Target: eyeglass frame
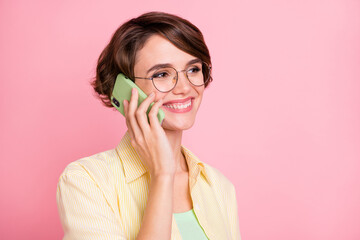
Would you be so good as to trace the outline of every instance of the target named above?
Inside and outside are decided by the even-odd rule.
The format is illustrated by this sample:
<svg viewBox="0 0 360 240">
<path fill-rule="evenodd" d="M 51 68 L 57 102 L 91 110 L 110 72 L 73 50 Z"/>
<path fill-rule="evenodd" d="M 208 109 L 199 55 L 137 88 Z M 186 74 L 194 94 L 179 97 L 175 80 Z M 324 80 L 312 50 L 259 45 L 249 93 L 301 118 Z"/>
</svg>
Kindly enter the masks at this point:
<svg viewBox="0 0 360 240">
<path fill-rule="evenodd" d="M 179 73 L 181 72 L 185 72 L 185 75 L 188 81 L 193 85 L 199 87 L 204 85 L 210 80 L 211 76 L 211 69 L 213 68 L 206 63 L 207 62 L 201 61 L 202 65 L 206 65 L 206 68 L 207 66 L 209 72 L 208 73 L 209 75 L 206 81 L 204 81 L 204 83 L 200 85 L 196 85 L 191 82 L 188 76 L 186 71 L 189 69 L 179 70 L 179 71 L 177 70 L 173 67 L 167 67 L 174 69 L 176 73 L 176 81 L 174 85 L 170 90 L 166 91 L 162 91 L 157 88 L 153 80 L 154 77 L 145 78 L 143 77 L 134 77 L 134 79 L 138 78 L 139 79 L 151 80 L 153 84 L 154 87 L 159 91 L 165 93 L 172 91 L 176 86 L 178 82 L 179 77 Z M 204 73 L 204 69 L 202 69 L 202 73 Z"/>
</svg>

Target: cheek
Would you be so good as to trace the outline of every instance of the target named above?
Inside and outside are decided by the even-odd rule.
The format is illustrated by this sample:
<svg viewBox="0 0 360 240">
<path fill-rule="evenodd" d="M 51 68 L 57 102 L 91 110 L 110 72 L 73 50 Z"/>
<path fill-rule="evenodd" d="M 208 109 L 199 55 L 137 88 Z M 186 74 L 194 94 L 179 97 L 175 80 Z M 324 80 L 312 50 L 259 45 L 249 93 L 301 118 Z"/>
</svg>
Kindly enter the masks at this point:
<svg viewBox="0 0 360 240">
<path fill-rule="evenodd" d="M 151 80 L 136 80 L 135 83 L 146 95 L 148 95 L 153 91 L 154 91 L 153 85 Z"/>
<path fill-rule="evenodd" d="M 135 83 L 146 95 L 148 95 L 152 92 L 156 93 L 155 94 L 155 98 L 154 102 L 155 102 L 165 97 L 168 93 L 163 93 L 158 91 L 153 85 L 151 80 L 147 80 L 141 81 L 136 80 Z"/>
<path fill-rule="evenodd" d="M 200 107 L 202 101 L 203 95 L 203 91 L 199 91 L 198 93 L 199 95 L 197 101 L 198 99 L 198 107 Z"/>
<path fill-rule="evenodd" d="M 199 87 L 201 88 L 196 89 L 200 100 L 202 99 L 204 91 L 204 87 Z"/>
<path fill-rule="evenodd" d="M 155 101 L 157 101 L 161 99 L 164 99 L 163 103 L 164 102 L 166 102 L 165 98 L 167 94 L 168 93 L 162 93 L 158 91 L 155 91 Z"/>
</svg>

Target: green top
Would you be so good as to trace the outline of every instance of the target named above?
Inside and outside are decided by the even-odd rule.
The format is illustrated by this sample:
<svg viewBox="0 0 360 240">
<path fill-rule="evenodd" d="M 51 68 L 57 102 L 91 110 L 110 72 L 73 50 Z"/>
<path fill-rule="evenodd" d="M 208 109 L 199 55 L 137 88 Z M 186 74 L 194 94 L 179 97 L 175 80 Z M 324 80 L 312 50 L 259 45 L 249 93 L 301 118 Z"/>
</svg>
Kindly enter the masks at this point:
<svg viewBox="0 0 360 240">
<path fill-rule="evenodd" d="M 189 210 L 190 211 L 179 213 L 174 213 L 174 216 L 182 238 L 184 240 L 208 240 L 208 239 L 204 231 L 200 225 L 196 216 L 193 209 Z"/>
</svg>

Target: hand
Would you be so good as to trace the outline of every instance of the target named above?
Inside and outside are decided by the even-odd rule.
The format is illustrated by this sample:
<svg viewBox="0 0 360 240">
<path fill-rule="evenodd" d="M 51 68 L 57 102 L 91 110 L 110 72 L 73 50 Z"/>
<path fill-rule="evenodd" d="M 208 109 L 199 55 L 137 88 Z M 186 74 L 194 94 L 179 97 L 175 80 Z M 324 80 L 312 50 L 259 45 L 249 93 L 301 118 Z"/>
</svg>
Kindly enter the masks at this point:
<svg viewBox="0 0 360 240">
<path fill-rule="evenodd" d="M 149 106 L 155 99 L 155 94 L 152 92 L 137 108 L 138 98 L 138 93 L 136 88 L 133 88 L 130 103 L 124 99 L 124 109 L 126 120 L 126 122 L 131 140 L 131 144 L 140 156 L 143 163 L 150 173 L 151 176 L 168 175 L 174 176 L 175 172 L 175 161 L 173 151 L 166 135 L 157 118 L 157 114 L 159 109 L 162 104 L 162 99 L 156 102 L 152 107 L 148 115 L 149 123 L 147 119 L 146 113 Z"/>
</svg>

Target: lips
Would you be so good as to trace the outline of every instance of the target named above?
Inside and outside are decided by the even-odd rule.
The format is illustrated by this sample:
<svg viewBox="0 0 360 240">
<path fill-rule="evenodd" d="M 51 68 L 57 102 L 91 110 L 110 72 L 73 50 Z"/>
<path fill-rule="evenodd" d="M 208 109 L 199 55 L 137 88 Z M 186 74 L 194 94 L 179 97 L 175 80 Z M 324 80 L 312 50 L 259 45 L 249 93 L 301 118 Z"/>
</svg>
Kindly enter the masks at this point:
<svg viewBox="0 0 360 240">
<path fill-rule="evenodd" d="M 188 97 L 188 98 L 176 100 L 169 101 L 163 104 L 163 107 L 167 110 L 171 112 L 178 113 L 183 113 L 188 112 L 192 109 L 193 103 L 194 98 L 190 97 Z"/>
<path fill-rule="evenodd" d="M 184 103 L 188 101 L 194 97 L 187 97 L 189 98 L 175 100 L 169 101 L 164 103 L 163 105 L 173 104 L 180 103 Z"/>
</svg>

